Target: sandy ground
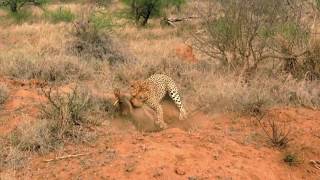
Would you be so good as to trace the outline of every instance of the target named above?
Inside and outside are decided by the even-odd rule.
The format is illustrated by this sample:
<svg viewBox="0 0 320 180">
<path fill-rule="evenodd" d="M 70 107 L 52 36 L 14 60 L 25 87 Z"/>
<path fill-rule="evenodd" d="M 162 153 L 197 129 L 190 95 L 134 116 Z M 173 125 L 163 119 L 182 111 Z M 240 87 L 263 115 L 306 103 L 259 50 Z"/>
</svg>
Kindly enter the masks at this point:
<svg viewBox="0 0 320 180">
<path fill-rule="evenodd" d="M 293 140 L 286 150 L 279 150 L 267 143 L 264 133 L 254 120 L 247 118 L 238 118 L 233 115 L 219 114 L 205 114 L 199 111 L 187 120 L 176 123 L 163 131 L 152 133 L 145 133 L 137 131 L 131 122 L 121 119 L 106 120 L 101 126 L 93 127 L 91 131 L 96 131 L 99 135 L 97 141 L 84 145 L 67 144 L 64 149 L 53 152 L 44 156 L 36 155 L 31 156 L 23 168 L 16 171 L 8 170 L 0 170 L 0 179 L 139 179 L 187 179 L 191 180 L 206 179 L 313 179 L 320 179 L 320 171 L 310 165 L 309 160 L 320 160 L 320 128 L 319 124 L 320 118 L 320 111 L 298 108 L 281 108 L 269 109 L 269 114 L 276 116 L 279 121 L 287 121 L 292 132 L 291 136 Z M 11 94 L 8 101 L 1 111 L 0 135 L 7 134 L 20 124 L 24 116 L 35 116 L 37 112 L 35 103 L 41 99 L 36 88 L 11 82 L 5 79 L 1 79 L 9 84 Z M 294 151 L 302 154 L 303 161 L 295 166 L 289 166 L 282 160 L 286 151 Z M 44 162 L 53 158 L 79 154 L 83 156 L 72 157 L 54 161 Z M 192 124 L 186 129 L 186 123 Z"/>
</svg>

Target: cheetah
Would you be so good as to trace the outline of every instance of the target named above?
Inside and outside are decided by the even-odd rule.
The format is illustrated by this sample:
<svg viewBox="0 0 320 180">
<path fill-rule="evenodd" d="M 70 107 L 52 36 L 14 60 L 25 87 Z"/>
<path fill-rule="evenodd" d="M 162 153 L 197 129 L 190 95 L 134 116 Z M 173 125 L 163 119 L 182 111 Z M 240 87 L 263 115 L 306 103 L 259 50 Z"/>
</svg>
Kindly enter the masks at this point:
<svg viewBox="0 0 320 180">
<path fill-rule="evenodd" d="M 147 79 L 143 80 L 134 81 L 130 86 L 131 102 L 135 107 L 140 107 L 146 104 L 156 111 L 157 117 L 156 124 L 158 124 L 161 129 L 166 129 L 167 125 L 163 119 L 163 111 L 160 103 L 167 93 L 179 109 L 180 112 L 179 119 L 182 120 L 186 117 L 186 112 L 184 108 L 176 85 L 173 79 L 166 75 L 162 74 L 154 74 Z"/>
</svg>

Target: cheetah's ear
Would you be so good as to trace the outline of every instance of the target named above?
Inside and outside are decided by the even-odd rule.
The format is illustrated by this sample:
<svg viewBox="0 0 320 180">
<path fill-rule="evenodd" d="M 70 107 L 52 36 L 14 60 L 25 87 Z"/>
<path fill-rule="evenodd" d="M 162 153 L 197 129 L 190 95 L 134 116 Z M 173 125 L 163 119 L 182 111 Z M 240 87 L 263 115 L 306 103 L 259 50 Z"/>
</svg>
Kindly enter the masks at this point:
<svg viewBox="0 0 320 180">
<path fill-rule="evenodd" d="M 136 83 L 137 85 L 137 80 L 131 80 L 133 81 L 129 81 L 130 88 L 131 87 L 133 87 Z"/>
</svg>

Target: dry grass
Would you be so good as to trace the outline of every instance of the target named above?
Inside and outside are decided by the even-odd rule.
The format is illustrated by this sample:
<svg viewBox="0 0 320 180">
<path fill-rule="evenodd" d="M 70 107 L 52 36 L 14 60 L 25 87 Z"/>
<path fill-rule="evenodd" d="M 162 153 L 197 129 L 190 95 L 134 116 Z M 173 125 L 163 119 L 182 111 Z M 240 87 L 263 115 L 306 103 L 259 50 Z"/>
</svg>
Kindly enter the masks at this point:
<svg viewBox="0 0 320 180">
<path fill-rule="evenodd" d="M 118 44 L 111 38 L 110 33 L 106 33 L 102 31 L 105 25 L 102 19 L 96 18 L 93 20 L 88 17 L 84 17 L 74 23 L 74 26 L 71 32 L 74 38 L 70 43 L 70 51 L 74 54 L 84 59 L 89 60 L 95 59 L 103 61 L 107 61 L 111 65 L 115 65 L 126 62 L 131 58 L 123 52 L 120 52 L 121 46 Z"/>
<path fill-rule="evenodd" d="M 43 58 L 38 56 L 30 56 L 22 54 L 7 54 L 0 57 L 0 62 L 1 66 L 0 69 L 0 73 L 3 75 L 21 79 L 36 79 L 43 80 L 51 82 L 56 82 L 72 80 L 86 80 L 91 78 L 93 74 L 93 70 L 84 63 L 74 58 L 68 58 L 59 56 L 47 58 Z"/>
<path fill-rule="evenodd" d="M 280 75 L 260 72 L 252 80 L 250 86 L 242 86 L 238 81 L 238 74 L 220 72 L 214 63 L 208 60 L 199 52 L 195 52 L 196 57 L 200 60 L 198 64 L 189 64 L 176 57 L 175 48 L 182 43 L 191 40 L 187 33 L 190 29 L 182 24 L 177 28 L 161 28 L 157 20 L 151 21 L 150 27 L 142 29 L 123 22 L 121 17 L 116 17 L 115 21 L 119 26 L 113 30 L 112 38 L 117 35 L 120 46 L 115 49 L 124 49 L 126 56 L 133 61 L 112 68 L 108 63 L 102 62 L 92 53 L 87 53 L 86 57 L 68 54 L 68 44 L 76 39 L 70 33 L 73 27 L 69 24 L 60 24 L 54 25 L 43 23 L 30 25 L 12 26 L 1 31 L 0 36 L 9 42 L 4 46 L 5 53 L 0 55 L 1 74 L 25 79 L 36 78 L 49 81 L 58 81 L 91 80 L 96 79 L 101 82 L 99 87 L 110 91 L 115 86 L 126 87 L 129 81 L 137 79 L 146 78 L 154 73 L 166 73 L 174 78 L 180 88 L 185 102 L 195 102 L 196 106 L 210 105 L 210 111 L 221 110 L 235 111 L 247 114 L 275 105 L 291 105 L 315 108 L 319 106 L 318 93 L 319 82 L 309 82 L 301 80 L 289 79 Z M 69 4 L 64 6 L 76 14 L 83 4 Z M 49 5 L 48 10 L 55 9 L 61 5 Z M 183 16 L 188 15 L 187 11 L 181 11 L 179 15 Z M 118 6 L 112 6 L 112 13 L 118 11 L 113 8 Z M 188 4 L 187 9 L 194 7 Z M 92 61 L 82 61 L 88 58 Z M 104 43 L 111 46 L 109 41 Z M 201 3 L 196 5 L 201 8 Z M 122 10 L 122 6 L 117 7 Z"/>
<path fill-rule="evenodd" d="M 67 143 L 76 143 L 89 144 L 93 142 L 98 135 L 96 131 L 92 131 L 93 126 L 99 126 L 104 119 L 112 117 L 116 114 L 116 110 L 110 99 L 106 99 L 102 97 L 94 96 L 89 89 L 83 86 L 77 85 L 76 86 L 62 89 L 52 88 L 43 88 L 42 91 L 47 100 L 40 107 L 41 112 L 38 119 L 36 119 L 26 116 L 22 119 L 24 123 L 20 124 L 17 128 L 4 137 L 0 139 L 0 167 L 5 168 L 18 169 L 22 167 L 27 159 L 28 155 L 35 153 L 41 154 L 45 154 L 49 152 L 63 147 Z"/>
<path fill-rule="evenodd" d="M 279 122 L 279 120 L 274 118 L 268 118 L 261 120 L 263 119 L 258 120 L 260 125 L 268 139 L 269 142 L 274 146 L 278 148 L 286 148 L 291 140 L 292 140 L 290 136 L 291 136 L 291 130 L 288 126 L 288 122 L 284 121 L 285 122 Z"/>
<path fill-rule="evenodd" d="M 45 96 L 48 100 L 47 103 L 42 105 L 40 119 L 38 120 L 27 120 L 25 124 L 20 125 L 17 129 L 10 134 L 8 138 L 11 146 L 23 152 L 37 152 L 42 154 L 53 150 L 63 145 L 63 143 L 67 141 L 72 142 L 89 142 L 95 138 L 95 134 L 86 130 L 86 125 L 92 123 L 89 119 L 89 111 L 92 111 L 90 99 L 90 95 L 82 89 L 75 88 L 68 92 L 60 92 L 48 90 L 43 91 Z"/>
<path fill-rule="evenodd" d="M 7 99 L 8 99 L 9 95 L 9 91 L 8 87 L 4 84 L 0 83 L 0 105 L 4 104 Z"/>
</svg>

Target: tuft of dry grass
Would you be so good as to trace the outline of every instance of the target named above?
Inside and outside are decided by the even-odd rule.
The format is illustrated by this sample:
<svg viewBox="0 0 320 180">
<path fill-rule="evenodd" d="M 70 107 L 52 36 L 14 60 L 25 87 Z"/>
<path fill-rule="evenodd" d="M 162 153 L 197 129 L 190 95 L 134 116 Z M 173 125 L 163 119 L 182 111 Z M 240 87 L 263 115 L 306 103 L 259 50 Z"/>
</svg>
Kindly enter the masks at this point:
<svg viewBox="0 0 320 180">
<path fill-rule="evenodd" d="M 106 99 L 102 97 L 94 96 L 88 88 L 76 84 L 74 87 L 60 89 L 56 88 L 47 88 L 43 87 L 42 91 L 47 100 L 41 106 L 39 119 L 32 119 L 27 115 L 22 123 L 16 129 L 11 132 L 5 137 L 0 139 L 0 168 L 6 168 L 17 169 L 22 167 L 28 155 L 35 153 L 44 154 L 62 147 L 66 143 L 91 143 L 96 139 L 97 135 L 95 131 L 92 131 L 92 126 L 99 125 L 106 116 L 111 117 L 115 114 L 116 110 L 112 103 L 112 99 Z"/>
<path fill-rule="evenodd" d="M 88 67 L 86 63 L 80 62 L 79 60 L 72 58 L 62 58 L 61 56 L 46 58 L 42 58 L 38 56 L 24 56 L 21 54 L 16 54 L 12 56 L 0 56 L 0 63 L 1 65 L 0 70 L 2 75 L 9 76 L 21 79 L 37 79 L 52 82 L 56 82 L 67 81 L 73 79 L 86 80 L 92 78 L 93 70 Z M 10 60 L 8 63 L 8 58 Z"/>
<path fill-rule="evenodd" d="M 289 142 L 293 140 L 290 138 L 291 134 L 291 130 L 288 126 L 287 122 L 280 122 L 273 118 L 268 118 L 264 120 L 258 120 L 260 125 L 267 137 L 269 142 L 274 146 L 280 148 L 285 148 L 287 147 Z"/>
<path fill-rule="evenodd" d="M 26 123 L 22 124 L 9 135 L 9 141 L 12 147 L 13 147 L 22 152 L 38 152 L 42 154 L 46 152 L 48 152 L 56 148 L 61 142 L 54 140 L 52 134 L 51 136 L 50 127 L 50 122 L 46 120 L 40 120 L 36 122 L 32 121 L 27 121 Z"/>
<path fill-rule="evenodd" d="M 51 134 L 57 139 L 61 139 L 70 138 L 74 140 L 86 141 L 81 139 L 85 136 L 79 134 L 73 130 L 80 128 L 79 130 L 81 131 L 83 125 L 90 123 L 89 116 L 89 111 L 93 110 L 92 97 L 90 93 L 87 88 L 80 88 L 77 86 L 65 92 L 61 92 L 58 88 L 54 91 L 50 86 L 47 90 L 43 88 L 42 91 L 44 95 L 47 99 L 47 104 L 42 105 L 41 110 L 41 118 L 50 121 L 51 127 Z"/>
<path fill-rule="evenodd" d="M 126 62 L 130 59 L 125 53 L 120 51 L 121 46 L 114 41 L 110 34 L 102 31 L 103 25 L 98 24 L 99 19 L 95 19 L 93 22 L 89 17 L 84 17 L 75 23 L 74 22 L 74 26 L 71 32 L 74 38 L 70 42 L 69 50 L 74 54 L 84 59 L 90 60 L 94 58 L 103 61 L 107 61 L 110 65 L 114 65 Z"/>
<path fill-rule="evenodd" d="M 16 170 L 20 168 L 23 168 L 23 166 L 26 160 L 27 156 L 27 154 L 14 147 L 6 146 L 8 147 L 0 147 L 0 166 L 3 170 L 5 168 L 9 168 L 15 170 Z"/>
<path fill-rule="evenodd" d="M 7 99 L 8 99 L 9 95 L 9 90 L 7 86 L 5 84 L 1 83 L 0 86 L 0 105 L 4 104 Z"/>
</svg>

